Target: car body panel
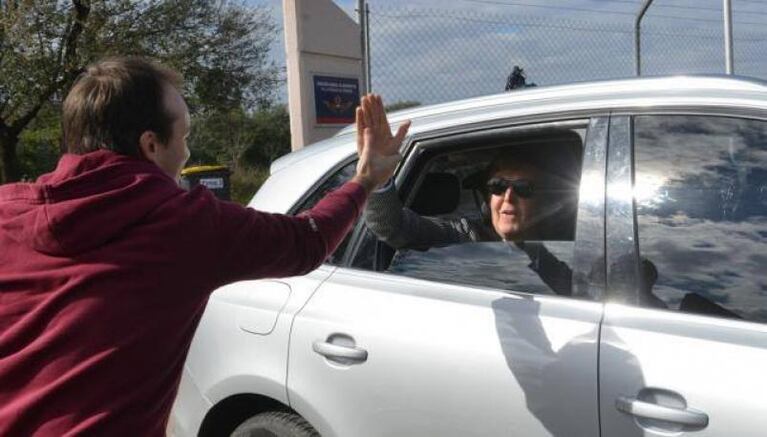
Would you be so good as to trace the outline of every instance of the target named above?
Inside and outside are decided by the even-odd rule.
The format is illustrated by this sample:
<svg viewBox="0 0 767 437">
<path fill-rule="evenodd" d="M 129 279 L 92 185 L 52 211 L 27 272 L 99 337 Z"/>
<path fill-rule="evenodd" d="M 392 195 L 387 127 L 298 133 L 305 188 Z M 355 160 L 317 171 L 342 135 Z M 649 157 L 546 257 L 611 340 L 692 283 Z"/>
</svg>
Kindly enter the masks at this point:
<svg viewBox="0 0 767 437">
<path fill-rule="evenodd" d="M 680 433 L 684 430 L 670 423 L 643 423 L 638 419 L 617 410 L 615 404 L 618 397 L 637 397 L 642 389 L 661 389 L 679 395 L 687 405 L 677 407 L 697 410 L 709 416 L 709 423 L 704 429 L 688 428 L 692 436 L 733 436 L 752 437 L 763 436 L 767 426 L 767 417 L 764 413 L 767 380 L 764 376 L 764 366 L 767 361 L 767 326 L 749 322 L 735 321 L 669 311 L 607 304 L 602 332 L 600 379 L 602 410 L 602 437 L 624 437 Z"/>
<path fill-rule="evenodd" d="M 597 342 L 604 304 L 451 285 L 325 265 L 306 276 L 281 280 L 290 291 L 262 301 L 241 297 L 251 289 L 258 290 L 260 280 L 238 285 L 231 297 L 224 288 L 213 294 L 189 353 L 170 427 L 180 435 L 196 435 L 206 411 L 232 395 L 252 392 L 289 405 L 325 435 L 436 435 L 422 430 L 431 429 L 441 435 L 506 435 L 513 430 L 522 435 L 599 435 L 599 414 L 603 436 L 664 435 L 638 427 L 636 422 L 614 409 L 615 396 L 634 393 L 649 385 L 683 391 L 691 406 L 716 412 L 704 435 L 751 435 L 766 428 L 755 404 L 741 405 L 747 395 L 762 400 L 766 388 L 756 363 L 765 363 L 765 326 L 608 303 L 601 345 Z M 474 130 L 544 121 L 582 118 L 600 114 L 617 116 L 642 111 L 657 113 L 704 113 L 767 118 L 767 83 L 724 77 L 680 77 L 646 78 L 538 88 L 401 111 L 390 116 L 392 126 L 410 118 L 413 123 L 402 152 L 419 141 Z M 283 157 L 272 165 L 272 174 L 248 205 L 268 212 L 291 213 L 321 181 L 356 155 L 354 127 L 350 126 L 333 138 Z M 583 378 L 590 384 L 597 379 L 596 357 L 599 353 L 603 381 L 599 391 L 576 387 L 581 394 L 575 402 L 560 402 L 577 396 L 537 386 L 536 396 L 524 397 L 536 385 L 560 381 L 529 376 L 566 356 L 578 365 L 565 369 L 554 365 L 555 374 Z M 370 351 L 367 362 L 347 366 L 331 363 L 312 349 L 314 342 L 344 332 Z M 248 307 L 257 313 L 256 334 L 244 331 L 235 315 L 248 313 Z M 377 400 L 399 396 L 402 402 L 376 404 Z M 531 356 L 520 368 L 519 347 Z M 740 410 L 722 420 L 725 405 Z M 569 412 L 558 409 L 566 403 L 576 406 Z M 712 355 L 714 367 L 700 367 Z M 641 380 L 636 378 L 635 367 L 641 366 Z M 737 377 L 746 370 L 751 381 Z M 518 330 L 534 329 L 516 338 Z M 340 408 L 353 399 L 352 409 Z M 551 420 L 552 410 L 563 417 Z"/>
<path fill-rule="evenodd" d="M 336 168 L 342 162 L 356 153 L 355 140 L 353 136 L 348 135 L 340 137 L 335 137 L 318 144 L 310 146 L 281 158 L 272 165 L 272 173 L 247 206 L 266 212 L 286 213 L 314 186 L 321 182 L 328 173 L 329 169 Z"/>
<path fill-rule="evenodd" d="M 304 309 L 296 317 L 291 341 L 288 385 L 291 405 L 326 436 L 381 435 L 427 435 L 458 436 L 482 433 L 489 435 L 595 435 L 599 433 L 597 383 L 598 329 L 602 314 L 602 303 L 489 289 L 340 268 L 320 288 Z M 577 126 L 590 125 L 595 129 L 585 142 L 590 161 L 584 168 L 593 177 L 605 168 L 604 150 L 606 118 L 578 121 Z M 362 362 L 346 362 L 325 354 L 316 345 L 334 342 L 339 336 L 345 339 L 344 347 L 363 348 L 369 356 Z M 581 232 L 581 238 L 602 237 L 598 217 L 605 201 L 591 198 L 587 202 L 597 213 L 590 232 Z M 423 148 L 440 147 L 441 143 L 422 144 L 405 159 L 418 160 Z M 585 262 L 590 269 L 605 258 L 598 247 L 592 249 L 593 260 Z M 561 123 L 547 123 L 537 128 L 562 127 Z M 489 135 L 505 134 L 506 130 L 488 130 Z"/>
<path fill-rule="evenodd" d="M 291 405 L 314 425 L 323 436 L 438 435 L 442 436 L 489 435 L 594 435 L 598 433 L 596 374 L 598 326 L 603 305 L 563 298 L 499 292 L 340 268 L 322 287 L 295 319 L 290 351 L 289 386 Z M 365 362 L 347 365 L 331 362 L 313 350 L 313 344 L 337 333 L 352 336 L 358 346 L 367 349 L 369 356 Z"/>
<path fill-rule="evenodd" d="M 767 325 L 668 310 L 642 308 L 638 305 L 640 280 L 638 272 L 623 268 L 620 274 L 612 275 L 609 269 L 629 261 L 638 265 L 641 234 L 637 226 L 636 201 L 632 187 L 636 171 L 633 158 L 633 124 L 628 115 L 644 114 L 648 111 L 635 112 L 611 118 L 610 155 L 608 159 L 607 204 L 606 222 L 608 239 L 608 292 L 612 301 L 633 305 L 607 304 L 602 329 L 600 349 L 600 406 L 603 437 L 659 435 L 738 436 L 750 437 L 761 436 L 767 428 L 767 418 L 764 414 L 764 394 L 767 390 L 763 366 L 767 361 Z M 706 423 L 683 425 L 676 421 L 659 420 L 626 413 L 626 403 L 641 401 L 644 405 L 666 407 L 674 414 L 682 413 L 686 419 L 706 418 Z M 739 111 L 723 111 L 720 115 L 736 117 L 741 115 Z"/>
<path fill-rule="evenodd" d="M 260 285 L 266 284 L 268 290 L 274 287 L 272 281 L 245 281 L 219 289 L 211 296 L 189 351 L 182 378 L 185 382 L 180 389 L 174 409 L 174 421 L 178 423 L 181 417 L 186 418 L 174 428 L 190 430 L 194 432 L 180 435 L 196 435 L 202 422 L 200 405 L 213 406 L 225 399 L 238 394 L 258 394 L 288 405 L 286 390 L 288 346 L 293 317 L 298 310 L 304 306 L 319 284 L 327 278 L 335 268 L 330 266 L 323 266 L 304 276 L 284 279 L 279 281 L 290 288 L 288 299 L 280 309 L 273 326 L 268 334 L 253 334 L 242 329 L 237 315 L 254 311 L 262 312 L 256 299 L 244 302 L 238 299 L 241 293 L 251 291 L 258 296 Z M 272 309 L 277 306 L 272 298 L 268 298 Z M 234 290 L 234 296 L 227 295 Z"/>
<path fill-rule="evenodd" d="M 202 395 L 202 390 L 196 386 L 185 366 L 182 374 L 177 394 L 166 431 L 167 437 L 197 436 L 201 425 L 206 415 L 214 405 Z"/>
<path fill-rule="evenodd" d="M 487 121 L 514 117 L 518 118 L 535 115 L 597 110 L 608 111 L 629 108 L 682 108 L 686 107 L 711 108 L 751 108 L 764 109 L 766 105 L 764 94 L 767 89 L 767 82 L 733 76 L 699 76 L 682 75 L 669 77 L 648 77 L 592 82 L 546 87 L 535 87 L 499 94 L 423 107 L 418 107 L 393 113 L 389 118 L 393 125 L 409 119 L 413 121 L 413 127 L 431 130 L 448 128 L 457 124 L 469 124 L 476 121 Z M 354 131 L 354 126 L 349 126 L 338 134 L 347 135 Z"/>
</svg>

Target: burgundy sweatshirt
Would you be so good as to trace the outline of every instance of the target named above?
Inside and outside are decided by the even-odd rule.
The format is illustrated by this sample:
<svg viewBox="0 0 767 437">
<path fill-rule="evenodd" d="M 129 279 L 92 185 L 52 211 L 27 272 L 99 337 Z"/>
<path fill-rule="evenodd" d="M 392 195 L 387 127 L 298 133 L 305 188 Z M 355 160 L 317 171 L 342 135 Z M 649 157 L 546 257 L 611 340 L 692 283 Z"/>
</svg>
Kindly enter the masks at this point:
<svg viewBox="0 0 767 437">
<path fill-rule="evenodd" d="M 363 187 L 352 182 L 329 194 L 312 209 L 298 217 L 264 213 L 219 200 L 203 187 L 184 192 L 154 164 L 102 150 L 81 156 L 65 155 L 54 172 L 40 177 L 36 183 L 0 185 L 0 436 L 68 436 L 72 435 L 163 436 L 189 345 L 210 293 L 217 287 L 236 280 L 301 275 L 314 269 L 334 250 L 359 214 L 366 198 Z"/>
</svg>

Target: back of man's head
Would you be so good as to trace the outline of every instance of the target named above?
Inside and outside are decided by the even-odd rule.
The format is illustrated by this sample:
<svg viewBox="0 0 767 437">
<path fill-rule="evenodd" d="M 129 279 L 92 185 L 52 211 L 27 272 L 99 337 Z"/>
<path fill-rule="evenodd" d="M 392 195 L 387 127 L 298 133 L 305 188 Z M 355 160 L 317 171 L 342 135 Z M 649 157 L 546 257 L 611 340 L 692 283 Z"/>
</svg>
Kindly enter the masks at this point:
<svg viewBox="0 0 767 437">
<path fill-rule="evenodd" d="M 161 142 L 166 143 L 171 134 L 174 118 L 166 109 L 164 101 L 166 89 L 171 86 L 180 89 L 182 82 L 181 76 L 174 71 L 147 60 L 135 57 L 122 57 L 108 59 L 89 66 L 74 84 L 63 104 L 62 125 L 64 147 L 69 153 L 82 154 L 101 149 L 108 149 L 124 155 L 140 157 L 139 139 L 144 131 L 153 131 Z"/>
</svg>

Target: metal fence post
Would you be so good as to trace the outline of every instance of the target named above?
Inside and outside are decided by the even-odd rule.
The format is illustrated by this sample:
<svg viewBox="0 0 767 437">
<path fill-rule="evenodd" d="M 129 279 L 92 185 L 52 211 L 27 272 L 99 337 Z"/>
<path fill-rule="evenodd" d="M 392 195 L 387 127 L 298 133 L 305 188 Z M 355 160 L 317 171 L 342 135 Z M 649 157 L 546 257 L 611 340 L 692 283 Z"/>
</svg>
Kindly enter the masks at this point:
<svg viewBox="0 0 767 437">
<path fill-rule="evenodd" d="M 635 68 L 636 76 L 641 76 L 641 39 L 640 30 L 641 22 L 646 12 L 653 0 L 645 0 L 641 7 L 639 12 L 635 20 L 634 29 L 635 43 L 634 47 L 635 57 Z"/>
<path fill-rule="evenodd" d="M 723 7 L 724 32 L 725 44 L 725 52 L 726 74 L 730 75 L 734 74 L 734 65 L 733 42 L 732 17 L 731 0 L 724 0 Z"/>
<path fill-rule="evenodd" d="M 365 0 L 358 0 L 357 5 L 358 20 L 360 29 L 360 44 L 362 63 L 361 67 L 362 71 L 362 75 L 361 94 L 363 95 L 369 93 L 368 70 L 369 59 L 367 51 L 367 20 L 368 16 L 367 11 L 367 5 Z"/>
<path fill-rule="evenodd" d="M 370 15 L 369 4 L 365 1 L 364 9 L 365 13 L 365 23 L 364 27 L 365 45 L 365 80 L 368 92 L 372 92 L 373 88 L 372 86 L 371 67 L 370 42 L 370 21 L 369 19 Z"/>
</svg>

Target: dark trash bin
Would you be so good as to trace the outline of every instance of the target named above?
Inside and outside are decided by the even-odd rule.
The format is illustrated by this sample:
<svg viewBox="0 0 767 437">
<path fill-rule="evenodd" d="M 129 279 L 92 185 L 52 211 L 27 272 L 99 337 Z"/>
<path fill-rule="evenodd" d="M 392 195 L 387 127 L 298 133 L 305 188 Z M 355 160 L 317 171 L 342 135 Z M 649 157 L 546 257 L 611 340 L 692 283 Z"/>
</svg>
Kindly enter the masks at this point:
<svg viewBox="0 0 767 437">
<path fill-rule="evenodd" d="M 180 185 L 187 190 L 191 189 L 198 185 L 203 185 L 213 192 L 219 199 L 226 200 L 230 200 L 230 172 L 227 167 L 219 165 L 209 165 L 205 166 L 196 166 L 183 169 L 181 173 Z"/>
</svg>

